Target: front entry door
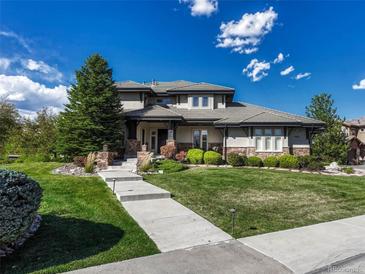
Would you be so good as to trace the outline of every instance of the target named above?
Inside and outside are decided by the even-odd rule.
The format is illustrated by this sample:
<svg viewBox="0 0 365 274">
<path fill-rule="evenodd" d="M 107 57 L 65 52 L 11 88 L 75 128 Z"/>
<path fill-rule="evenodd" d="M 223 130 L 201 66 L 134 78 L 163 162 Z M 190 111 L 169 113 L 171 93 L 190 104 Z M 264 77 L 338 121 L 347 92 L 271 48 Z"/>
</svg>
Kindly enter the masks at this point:
<svg viewBox="0 0 365 274">
<path fill-rule="evenodd" d="M 166 145 L 166 141 L 168 137 L 168 130 L 166 129 L 158 129 L 158 145 L 157 150 L 160 155 L 160 147 Z"/>
</svg>

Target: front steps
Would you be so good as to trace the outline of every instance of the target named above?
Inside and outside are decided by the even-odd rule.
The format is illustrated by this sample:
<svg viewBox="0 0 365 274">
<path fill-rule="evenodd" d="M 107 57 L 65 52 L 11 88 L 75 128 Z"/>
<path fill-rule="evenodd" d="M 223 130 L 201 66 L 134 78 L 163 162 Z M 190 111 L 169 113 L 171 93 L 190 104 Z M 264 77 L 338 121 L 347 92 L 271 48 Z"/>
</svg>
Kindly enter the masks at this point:
<svg viewBox="0 0 365 274">
<path fill-rule="evenodd" d="M 118 199 L 122 202 L 133 201 L 148 200 L 166 198 L 170 198 L 171 194 L 165 190 L 143 181 L 143 177 L 135 173 L 137 160 L 136 158 L 131 158 L 122 162 L 117 165 L 109 166 L 107 170 L 101 171 L 97 174 L 106 182 L 109 188 L 113 190 L 114 186 L 114 191 Z M 113 184 L 115 179 L 115 185 Z"/>
</svg>

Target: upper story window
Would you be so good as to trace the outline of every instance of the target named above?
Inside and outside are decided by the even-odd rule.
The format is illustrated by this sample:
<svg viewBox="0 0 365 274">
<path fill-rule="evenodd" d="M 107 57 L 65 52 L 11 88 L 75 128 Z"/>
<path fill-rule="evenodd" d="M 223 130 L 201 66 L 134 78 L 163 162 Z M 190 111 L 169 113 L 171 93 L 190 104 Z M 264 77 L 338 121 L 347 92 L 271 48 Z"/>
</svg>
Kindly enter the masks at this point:
<svg viewBox="0 0 365 274">
<path fill-rule="evenodd" d="M 208 108 L 210 103 L 209 100 L 209 96 L 192 96 L 191 106 L 194 108 Z"/>
<path fill-rule="evenodd" d="M 199 97 L 197 96 L 193 96 L 192 105 L 194 107 L 199 107 Z"/>
<path fill-rule="evenodd" d="M 208 96 L 203 96 L 202 99 L 202 107 L 208 107 L 209 103 L 208 100 Z"/>
</svg>

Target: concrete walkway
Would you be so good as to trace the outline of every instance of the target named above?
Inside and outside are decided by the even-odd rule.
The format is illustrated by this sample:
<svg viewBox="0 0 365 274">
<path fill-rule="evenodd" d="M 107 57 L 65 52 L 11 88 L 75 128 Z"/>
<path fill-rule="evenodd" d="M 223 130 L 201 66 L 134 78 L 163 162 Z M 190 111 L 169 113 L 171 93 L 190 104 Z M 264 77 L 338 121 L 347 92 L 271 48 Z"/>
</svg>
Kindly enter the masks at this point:
<svg viewBox="0 0 365 274">
<path fill-rule="evenodd" d="M 240 242 L 272 258 L 285 265 L 296 273 L 305 273 L 336 272 L 334 267 L 331 272 L 329 266 L 335 263 L 338 267 L 353 266 L 361 266 L 363 271 L 358 273 L 365 273 L 365 257 L 361 255 L 365 254 L 365 215 L 361 216 L 334 221 L 293 229 L 239 239 Z"/>
<path fill-rule="evenodd" d="M 121 201 L 123 206 L 155 243 L 161 252 L 165 252 L 224 241 L 232 239 L 232 237 L 197 214 L 170 198 L 171 194 L 165 190 L 143 181 L 142 177 L 132 172 L 135 168 L 135 160 L 130 159 L 119 167 L 114 166 L 105 171 L 99 172 L 99 174 L 111 189 L 115 191 L 117 198 Z"/>
<path fill-rule="evenodd" d="M 292 272 L 282 265 L 268 257 L 261 254 L 247 247 L 235 240 L 211 245 L 207 245 L 196 247 L 189 249 L 178 250 L 160 254 L 144 257 L 108 264 L 73 271 L 67 273 L 80 274 L 97 274 L 101 273 L 112 274 L 110 273 L 133 274 L 145 273 L 152 274 L 163 274 L 167 273 L 172 274 L 193 274 L 197 273 L 202 274 L 250 274 L 254 273 L 261 274 L 286 274 Z"/>
</svg>

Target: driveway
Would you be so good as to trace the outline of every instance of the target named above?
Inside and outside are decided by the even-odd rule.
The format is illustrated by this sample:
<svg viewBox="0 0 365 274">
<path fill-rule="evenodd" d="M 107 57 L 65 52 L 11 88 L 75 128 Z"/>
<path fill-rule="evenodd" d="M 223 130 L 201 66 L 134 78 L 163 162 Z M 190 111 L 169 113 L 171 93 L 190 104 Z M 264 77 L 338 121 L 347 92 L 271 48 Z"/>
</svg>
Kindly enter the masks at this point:
<svg viewBox="0 0 365 274">
<path fill-rule="evenodd" d="M 334 264 L 338 266 L 346 266 L 362 267 L 361 272 L 356 273 L 365 273 L 365 257 L 361 256 L 365 254 L 365 215 L 350 218 L 287 230 L 239 239 L 239 241 L 252 248 L 280 262 L 296 273 L 315 273 L 323 271 L 332 272 L 336 272 L 335 268 L 332 269 L 328 267 Z"/>
<path fill-rule="evenodd" d="M 103 265 L 78 270 L 67 273 L 78 274 L 110 274 L 114 273 L 129 274 L 137 274 L 141 273 L 156 274 L 173 274 L 177 273 L 182 274 L 220 274 L 224 273 L 235 274 L 252 274 L 250 273 L 265 274 L 269 273 L 276 274 L 283 274 L 292 273 L 290 270 L 278 262 L 242 244 L 236 240 L 222 242 L 217 244 L 205 245 L 188 249 L 177 250 L 155 255 L 119 262 Z"/>
</svg>

